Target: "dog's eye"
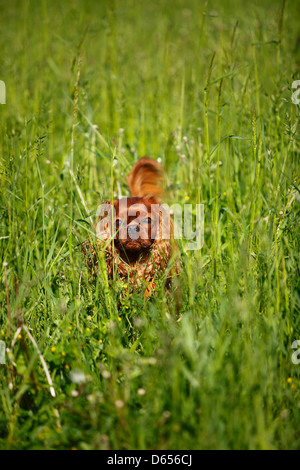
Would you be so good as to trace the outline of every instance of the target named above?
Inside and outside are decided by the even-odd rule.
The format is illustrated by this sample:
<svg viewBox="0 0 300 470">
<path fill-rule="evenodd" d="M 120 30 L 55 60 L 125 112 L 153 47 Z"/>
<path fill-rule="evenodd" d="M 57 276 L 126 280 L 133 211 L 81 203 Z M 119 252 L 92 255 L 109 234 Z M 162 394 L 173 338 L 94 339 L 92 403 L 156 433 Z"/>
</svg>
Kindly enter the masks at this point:
<svg viewBox="0 0 300 470">
<path fill-rule="evenodd" d="M 150 217 L 147 217 L 142 220 L 142 224 L 149 225 L 153 222 L 152 221 Z"/>
<path fill-rule="evenodd" d="M 125 223 L 125 222 L 120 219 L 117 219 L 116 222 L 116 228 L 119 229 L 126 224 Z"/>
</svg>

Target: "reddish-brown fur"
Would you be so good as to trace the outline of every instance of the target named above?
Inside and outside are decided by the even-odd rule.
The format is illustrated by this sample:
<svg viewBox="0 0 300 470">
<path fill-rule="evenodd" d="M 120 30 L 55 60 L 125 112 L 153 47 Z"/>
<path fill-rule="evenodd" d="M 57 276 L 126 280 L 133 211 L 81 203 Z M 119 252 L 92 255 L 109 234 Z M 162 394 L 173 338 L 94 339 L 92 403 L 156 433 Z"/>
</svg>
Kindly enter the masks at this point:
<svg viewBox="0 0 300 470">
<path fill-rule="evenodd" d="M 162 166 L 157 162 L 147 157 L 143 157 L 135 164 L 130 173 L 128 179 L 128 183 L 130 191 L 131 196 L 136 197 L 153 197 L 159 202 L 162 193 L 162 189 L 163 171 Z"/>
<path fill-rule="evenodd" d="M 131 196 L 125 205 L 124 200 L 117 199 L 112 202 L 115 210 L 115 218 L 111 217 L 112 207 L 110 202 L 106 202 L 105 215 L 99 218 L 95 228 L 97 236 L 97 244 L 100 250 L 105 247 L 105 257 L 108 274 L 111 279 L 113 272 L 117 271 L 119 277 L 134 285 L 138 285 L 145 281 L 149 284 L 145 295 L 149 295 L 155 288 L 154 281 L 158 273 L 167 268 L 173 253 L 173 239 L 162 239 L 162 226 L 163 222 L 161 214 L 158 209 L 162 192 L 162 180 L 163 170 L 160 164 L 150 158 L 144 157 L 135 164 L 127 178 Z M 89 241 L 83 247 L 88 264 L 92 270 L 97 272 L 97 254 Z M 178 265 L 176 261 L 174 268 L 169 277 L 178 274 Z M 131 212 L 134 204 L 135 211 Z M 112 242 L 107 243 L 108 239 Z"/>
</svg>

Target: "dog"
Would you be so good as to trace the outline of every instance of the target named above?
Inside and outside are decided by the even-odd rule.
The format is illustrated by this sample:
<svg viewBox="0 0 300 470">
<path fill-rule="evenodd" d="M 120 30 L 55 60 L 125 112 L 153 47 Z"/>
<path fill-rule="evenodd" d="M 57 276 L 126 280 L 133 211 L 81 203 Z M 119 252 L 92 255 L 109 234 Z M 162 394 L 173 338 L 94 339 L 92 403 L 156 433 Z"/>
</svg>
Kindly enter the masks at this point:
<svg viewBox="0 0 300 470">
<path fill-rule="evenodd" d="M 97 215 L 97 222 L 94 228 L 96 233 L 96 247 L 89 241 L 82 246 L 89 267 L 96 275 L 99 269 L 98 264 L 97 248 L 105 253 L 105 260 L 108 276 L 111 280 L 115 275 L 132 286 L 137 286 L 147 282 L 146 296 L 150 296 L 155 290 L 155 280 L 161 275 L 166 273 L 166 286 L 170 287 L 172 278 L 179 274 L 179 266 L 172 230 L 172 222 L 169 214 L 163 211 L 161 202 L 163 175 L 163 167 L 156 161 L 147 157 L 142 157 L 133 167 L 128 178 L 130 197 L 108 201 L 101 205 Z"/>
</svg>

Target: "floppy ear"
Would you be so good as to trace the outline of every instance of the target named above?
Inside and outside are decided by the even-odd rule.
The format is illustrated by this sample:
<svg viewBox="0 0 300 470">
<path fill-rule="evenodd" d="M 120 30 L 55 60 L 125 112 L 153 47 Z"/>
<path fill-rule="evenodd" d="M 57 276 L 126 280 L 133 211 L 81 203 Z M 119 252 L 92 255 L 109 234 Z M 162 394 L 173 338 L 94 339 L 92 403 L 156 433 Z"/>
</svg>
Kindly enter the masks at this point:
<svg viewBox="0 0 300 470">
<path fill-rule="evenodd" d="M 108 201 L 98 206 L 97 211 L 97 222 L 94 228 L 98 239 L 107 240 L 112 237 L 112 229 L 113 225 L 112 223 L 115 218 L 115 207 L 111 204 L 112 203 Z"/>
</svg>

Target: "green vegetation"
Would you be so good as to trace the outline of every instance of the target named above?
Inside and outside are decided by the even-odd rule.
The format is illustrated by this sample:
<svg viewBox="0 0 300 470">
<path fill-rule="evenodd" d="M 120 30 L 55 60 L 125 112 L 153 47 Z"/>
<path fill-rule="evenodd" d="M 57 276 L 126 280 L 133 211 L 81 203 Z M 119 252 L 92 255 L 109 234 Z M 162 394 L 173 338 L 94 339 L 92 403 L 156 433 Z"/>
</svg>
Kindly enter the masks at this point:
<svg viewBox="0 0 300 470">
<path fill-rule="evenodd" d="M 6 365 L 0 365 L 0 449 L 296 449 L 300 447 L 300 365 L 292 363 L 292 342 L 300 339 L 299 282 L 299 105 L 291 103 L 293 81 L 299 79 L 299 2 L 261 1 L 138 0 L 74 0 L 66 2 L 55 0 L 1 2 L 0 77 L 7 85 L 6 105 L 0 105 L 0 338 L 10 350 L 6 355 Z M 127 192 L 126 177 L 136 159 L 145 155 L 161 159 L 168 176 L 166 203 L 204 203 L 205 219 L 205 243 L 200 251 L 185 251 L 185 240 L 179 242 L 181 257 L 180 292 L 175 284 L 169 298 L 166 294 L 162 277 L 155 298 L 144 298 L 143 289 L 130 292 L 120 283 L 108 284 L 104 270 L 95 283 L 91 278 L 81 252 L 81 244 L 90 237 L 91 221 L 100 202 Z M 174 301 L 179 291 L 179 313 Z"/>
</svg>

